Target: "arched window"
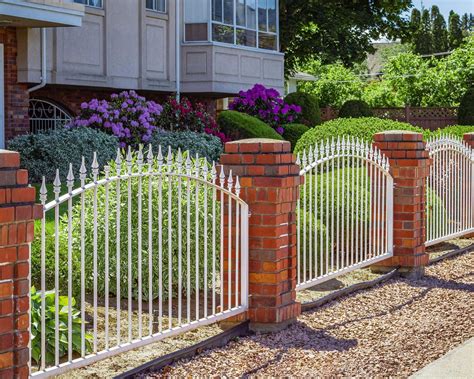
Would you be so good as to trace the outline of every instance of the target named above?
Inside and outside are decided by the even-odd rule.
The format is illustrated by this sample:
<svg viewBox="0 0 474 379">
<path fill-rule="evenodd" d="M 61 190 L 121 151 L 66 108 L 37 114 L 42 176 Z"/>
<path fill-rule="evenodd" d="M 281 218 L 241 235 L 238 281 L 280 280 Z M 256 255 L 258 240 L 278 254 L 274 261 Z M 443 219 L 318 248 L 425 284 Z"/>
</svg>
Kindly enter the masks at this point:
<svg viewBox="0 0 474 379">
<path fill-rule="evenodd" d="M 29 99 L 29 111 L 30 133 L 34 134 L 43 131 L 64 127 L 72 118 L 70 114 L 66 110 L 61 108 L 57 105 L 49 101 L 41 99 Z"/>
</svg>

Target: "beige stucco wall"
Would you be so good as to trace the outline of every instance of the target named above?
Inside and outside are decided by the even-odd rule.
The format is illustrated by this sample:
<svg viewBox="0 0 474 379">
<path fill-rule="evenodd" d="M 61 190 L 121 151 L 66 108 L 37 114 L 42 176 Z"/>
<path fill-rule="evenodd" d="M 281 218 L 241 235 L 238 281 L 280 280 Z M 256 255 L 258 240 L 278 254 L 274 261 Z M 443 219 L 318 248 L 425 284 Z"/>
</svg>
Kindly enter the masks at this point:
<svg viewBox="0 0 474 379">
<path fill-rule="evenodd" d="M 104 0 L 104 9 L 87 8 L 82 27 L 49 29 L 47 35 L 48 67 L 48 83 L 54 84 L 117 88 L 127 88 L 170 92 L 176 89 L 175 60 L 175 7 L 174 0 L 169 0 L 168 13 L 164 14 L 145 10 L 145 0 Z M 182 91 L 192 93 L 199 92 L 233 94 L 258 82 L 283 90 L 283 55 L 279 53 L 254 50 L 221 45 L 204 44 L 200 45 L 182 45 Z M 18 67 L 19 81 L 37 84 L 40 80 L 40 34 L 38 29 L 20 29 L 18 33 L 20 49 Z"/>
</svg>

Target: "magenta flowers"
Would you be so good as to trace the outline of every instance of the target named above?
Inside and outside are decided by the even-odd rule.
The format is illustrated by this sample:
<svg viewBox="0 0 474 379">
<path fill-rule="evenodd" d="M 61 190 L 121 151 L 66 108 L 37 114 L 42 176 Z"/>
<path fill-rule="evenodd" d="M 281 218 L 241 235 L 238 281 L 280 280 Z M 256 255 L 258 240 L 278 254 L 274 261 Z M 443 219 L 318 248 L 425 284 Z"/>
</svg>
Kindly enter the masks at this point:
<svg viewBox="0 0 474 379">
<path fill-rule="evenodd" d="M 162 106 L 152 101 L 148 101 L 143 97 L 139 95 L 135 91 L 131 90 L 111 95 L 109 100 L 103 100 L 93 99 L 88 102 L 81 103 L 81 112 L 71 123 L 68 127 L 79 127 L 83 126 L 95 128 L 118 137 L 121 148 L 129 145 L 137 147 L 140 144 L 149 142 L 153 133 L 157 127 L 158 118 L 162 111 Z"/>
<path fill-rule="evenodd" d="M 278 91 L 272 88 L 267 88 L 261 84 L 257 84 L 247 91 L 240 91 L 239 96 L 235 98 L 229 105 L 229 109 L 255 116 L 274 128 L 279 134 L 283 134 L 284 130 L 282 125 L 291 123 L 295 121 L 301 112 L 301 106 L 285 104 Z"/>
</svg>

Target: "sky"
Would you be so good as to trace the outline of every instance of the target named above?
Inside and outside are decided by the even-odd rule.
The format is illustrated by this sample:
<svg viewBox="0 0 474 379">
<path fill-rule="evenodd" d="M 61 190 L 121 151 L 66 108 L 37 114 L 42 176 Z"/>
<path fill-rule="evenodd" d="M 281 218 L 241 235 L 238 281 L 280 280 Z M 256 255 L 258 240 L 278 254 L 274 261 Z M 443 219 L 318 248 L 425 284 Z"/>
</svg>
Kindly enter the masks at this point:
<svg viewBox="0 0 474 379">
<path fill-rule="evenodd" d="M 447 21 L 449 14 L 450 10 L 453 10 L 457 13 L 461 15 L 465 13 L 474 13 L 474 0 L 413 0 L 413 5 L 417 8 L 421 9 L 421 3 L 426 8 L 431 8 L 432 5 L 437 5 Z"/>
</svg>

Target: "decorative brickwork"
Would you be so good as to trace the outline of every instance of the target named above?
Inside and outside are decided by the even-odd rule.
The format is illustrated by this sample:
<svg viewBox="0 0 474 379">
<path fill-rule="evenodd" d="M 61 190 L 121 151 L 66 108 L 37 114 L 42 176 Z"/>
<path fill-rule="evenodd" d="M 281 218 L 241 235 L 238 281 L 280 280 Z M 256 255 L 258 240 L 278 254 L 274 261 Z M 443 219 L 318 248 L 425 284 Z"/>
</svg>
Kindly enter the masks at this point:
<svg viewBox="0 0 474 379">
<path fill-rule="evenodd" d="M 35 189 L 28 186 L 28 175 L 27 171 L 19 169 L 20 159 L 18 153 L 4 150 L 0 150 L 0 378 L 12 377 L 27 378 L 29 374 L 29 314 L 29 243 L 33 240 L 34 230 L 34 220 L 42 217 L 42 205 L 34 205 L 35 199 Z"/>
<path fill-rule="evenodd" d="M 4 92 L 5 96 L 4 100 L 5 104 L 5 137 L 6 141 L 19 134 L 24 134 L 29 132 L 28 108 L 28 103 L 29 97 L 27 84 L 18 83 L 17 78 L 17 37 L 15 28 L 0 28 L 0 41 L 4 46 L 4 77 L 5 85 Z"/>
<path fill-rule="evenodd" d="M 428 262 L 428 256 L 425 252 L 426 226 L 425 216 L 426 198 L 426 180 L 429 174 L 430 162 L 428 152 L 422 139 L 422 134 L 404 131 L 390 131 L 374 135 L 374 145 L 382 151 L 390 160 L 391 172 L 394 182 L 394 256 L 377 264 L 373 269 L 378 271 L 382 271 L 400 266 L 403 274 L 419 276 L 423 274 L 424 267 Z"/>
<path fill-rule="evenodd" d="M 233 174 L 240 176 L 241 198 L 249 204 L 251 215 L 249 222 L 249 289 L 250 299 L 248 316 L 251 322 L 251 327 L 255 330 L 265 331 L 283 327 L 295 319 L 301 313 L 301 306 L 296 301 L 296 208 L 300 183 L 299 168 L 295 163 L 295 158 L 291 152 L 289 142 L 285 142 L 265 139 L 251 139 L 227 143 L 220 161 L 227 173 L 232 170 Z"/>
<path fill-rule="evenodd" d="M 468 133 L 464 134 L 463 139 L 470 147 L 474 149 L 474 132 L 470 132 L 472 133 Z"/>
</svg>

